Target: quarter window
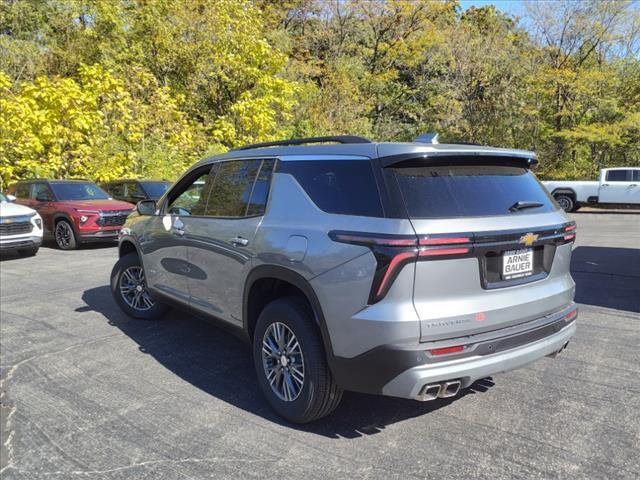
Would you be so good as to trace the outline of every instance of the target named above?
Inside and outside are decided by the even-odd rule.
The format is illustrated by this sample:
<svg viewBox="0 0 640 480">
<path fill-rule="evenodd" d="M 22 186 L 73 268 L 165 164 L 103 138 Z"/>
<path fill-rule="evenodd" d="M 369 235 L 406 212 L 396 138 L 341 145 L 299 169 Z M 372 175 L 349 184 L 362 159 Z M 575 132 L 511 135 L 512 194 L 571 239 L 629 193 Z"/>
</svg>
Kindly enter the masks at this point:
<svg viewBox="0 0 640 480">
<path fill-rule="evenodd" d="M 307 161 L 285 161 L 280 164 L 279 172 L 293 175 L 318 208 L 328 213 L 360 216 L 383 217 L 383 211 L 377 186 L 370 161 L 366 160 L 309 160 Z"/>
</svg>

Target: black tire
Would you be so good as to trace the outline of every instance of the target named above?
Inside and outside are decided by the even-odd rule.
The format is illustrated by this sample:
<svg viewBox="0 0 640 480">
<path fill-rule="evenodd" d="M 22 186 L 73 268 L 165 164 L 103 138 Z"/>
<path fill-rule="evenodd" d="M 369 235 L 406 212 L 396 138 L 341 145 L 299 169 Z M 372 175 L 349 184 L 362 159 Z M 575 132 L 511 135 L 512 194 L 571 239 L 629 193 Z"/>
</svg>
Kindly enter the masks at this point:
<svg viewBox="0 0 640 480">
<path fill-rule="evenodd" d="M 555 196 L 555 199 L 562 209 L 567 212 L 571 212 L 576 210 L 575 202 L 571 196 L 564 194 L 559 194 Z"/>
<path fill-rule="evenodd" d="M 39 249 L 39 247 L 29 247 L 31 248 L 18 249 L 18 254 L 23 257 L 31 257 L 36 255 Z"/>
<path fill-rule="evenodd" d="M 133 252 L 120 258 L 113 267 L 111 274 L 111 289 L 113 297 L 121 309 L 129 316 L 137 319 L 152 320 L 160 319 L 170 308 L 166 305 L 158 302 L 154 300 L 146 289 L 146 280 L 144 276 L 144 270 L 137 254 Z M 123 289 L 131 284 L 130 280 L 133 271 L 142 273 L 141 282 L 138 284 L 142 287 L 142 291 L 136 286 L 133 287 L 133 295 L 147 296 L 151 303 L 151 307 L 143 298 L 139 302 L 133 302 L 131 298 L 124 295 Z M 136 304 L 140 305 L 140 308 L 134 308 Z"/>
<path fill-rule="evenodd" d="M 73 250 L 77 248 L 77 242 L 75 234 L 73 227 L 69 221 L 65 219 L 61 219 L 56 222 L 55 227 L 54 234 L 54 238 L 58 247 L 63 250 Z"/>
<path fill-rule="evenodd" d="M 257 321 L 253 342 L 253 350 L 254 364 L 260 387 L 268 402 L 279 415 L 291 422 L 301 424 L 307 423 L 329 415 L 339 405 L 343 391 L 335 382 L 328 366 L 320 333 L 308 304 L 304 299 L 297 297 L 288 297 L 275 300 L 267 305 L 261 312 Z M 267 377 L 266 358 L 274 359 L 274 357 L 263 357 L 263 341 L 268 330 L 278 324 L 284 324 L 299 343 L 302 354 L 304 371 L 302 385 L 297 396 L 287 401 L 281 398 L 271 385 Z M 295 361 L 294 357 L 289 365 L 292 369 Z M 277 368 L 284 368 L 276 360 Z"/>
</svg>

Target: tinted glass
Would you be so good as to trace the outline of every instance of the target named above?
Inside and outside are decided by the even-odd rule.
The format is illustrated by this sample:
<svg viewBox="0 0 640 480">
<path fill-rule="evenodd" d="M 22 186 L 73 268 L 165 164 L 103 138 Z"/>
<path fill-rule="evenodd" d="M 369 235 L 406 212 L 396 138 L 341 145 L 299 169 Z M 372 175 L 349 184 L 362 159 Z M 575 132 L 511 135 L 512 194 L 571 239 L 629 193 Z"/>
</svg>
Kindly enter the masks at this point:
<svg viewBox="0 0 640 480">
<path fill-rule="evenodd" d="M 549 212 L 557 209 L 547 192 L 534 175 L 525 168 L 500 166 L 445 165 L 443 166 L 425 166 L 394 169 L 395 174 L 410 217 L 415 218 L 435 218 L 450 217 L 512 215 Z M 538 202 L 541 206 L 510 212 L 510 208 L 517 202 Z"/>
<path fill-rule="evenodd" d="M 640 182 L 640 170 L 633 170 L 633 181 L 636 182 Z"/>
<path fill-rule="evenodd" d="M 29 184 L 23 183 L 22 184 L 18 184 L 16 188 L 15 195 L 18 198 L 22 198 L 24 199 L 29 197 Z"/>
<path fill-rule="evenodd" d="M 218 169 L 207 206 L 206 215 L 218 217 L 241 217 L 246 216 L 247 208 L 250 201 L 255 178 L 262 162 L 261 160 L 241 160 L 237 161 L 229 161 L 218 164 Z"/>
<path fill-rule="evenodd" d="M 369 160 L 334 160 L 330 161 L 316 160 L 307 161 L 288 161 L 280 163 L 279 172 L 286 173 L 293 175 L 315 204 L 322 210 L 328 213 L 363 216 L 382 217 L 383 213 L 380 199 L 371 164 Z"/>
<path fill-rule="evenodd" d="M 623 182 L 628 181 L 630 180 L 627 175 L 628 170 L 611 170 L 607 172 L 606 179 L 607 181 L 616 182 Z"/>
<path fill-rule="evenodd" d="M 171 184 L 167 182 L 144 182 L 142 185 L 148 196 L 152 199 L 156 200 L 160 198 L 166 191 Z"/>
<path fill-rule="evenodd" d="M 274 160 L 264 160 L 254 184 L 250 203 L 247 210 L 247 216 L 258 215 L 263 215 L 266 209 L 266 205 L 270 188 L 272 173 L 275 162 Z"/>
<path fill-rule="evenodd" d="M 208 171 L 202 173 L 197 177 L 177 194 L 170 203 L 168 208 L 168 212 L 173 215 L 203 215 L 204 213 L 209 193 L 210 177 Z"/>
<path fill-rule="evenodd" d="M 109 184 L 106 186 L 106 190 L 114 197 L 118 198 L 122 198 L 124 195 L 124 184 L 120 183 L 112 183 L 114 184 Z"/>
<path fill-rule="evenodd" d="M 93 183 L 89 182 L 57 183 L 52 181 L 51 186 L 58 200 L 97 200 L 108 199 L 109 195 L 103 190 Z"/>
<path fill-rule="evenodd" d="M 37 183 L 33 185 L 31 193 L 31 198 L 41 201 L 48 201 L 52 200 L 52 196 L 51 192 L 49 188 L 46 184 L 41 183 Z"/>
<path fill-rule="evenodd" d="M 141 186 L 136 182 L 132 182 L 127 184 L 127 196 L 139 200 L 146 199 L 146 195 Z"/>
</svg>

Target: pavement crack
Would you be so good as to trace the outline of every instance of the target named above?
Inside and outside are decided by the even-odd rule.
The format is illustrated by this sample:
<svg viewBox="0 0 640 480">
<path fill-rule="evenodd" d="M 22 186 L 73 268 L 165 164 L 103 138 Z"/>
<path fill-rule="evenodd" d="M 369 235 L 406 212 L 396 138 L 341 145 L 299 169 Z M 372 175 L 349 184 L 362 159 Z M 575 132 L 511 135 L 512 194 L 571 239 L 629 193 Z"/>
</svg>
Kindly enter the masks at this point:
<svg viewBox="0 0 640 480">
<path fill-rule="evenodd" d="M 9 399 L 7 386 L 14 376 L 19 367 L 33 361 L 67 352 L 74 349 L 120 336 L 118 333 L 108 335 L 70 345 L 65 348 L 26 358 L 13 365 L 6 368 L 0 376 L 0 431 L 4 440 L 0 447 L 1 454 L 0 467 L 0 475 L 6 470 L 13 467 L 14 454 L 13 451 L 13 440 L 15 433 L 12 427 L 12 419 L 16 412 L 16 407 Z"/>
<path fill-rule="evenodd" d="M 252 463 L 275 463 L 279 459 L 255 459 L 239 458 L 216 457 L 212 458 L 201 458 L 169 459 L 163 459 L 143 461 L 117 467 L 106 469 L 80 470 L 64 470 L 45 472 L 39 474 L 45 476 L 62 475 L 66 476 L 75 475 L 100 475 L 124 471 L 139 468 L 143 468 L 160 465 L 169 466 L 173 466 L 191 463 L 212 463 L 235 462 L 239 462 L 243 464 Z M 34 472 L 32 472 L 10 467 L 22 474 L 29 474 Z"/>
</svg>

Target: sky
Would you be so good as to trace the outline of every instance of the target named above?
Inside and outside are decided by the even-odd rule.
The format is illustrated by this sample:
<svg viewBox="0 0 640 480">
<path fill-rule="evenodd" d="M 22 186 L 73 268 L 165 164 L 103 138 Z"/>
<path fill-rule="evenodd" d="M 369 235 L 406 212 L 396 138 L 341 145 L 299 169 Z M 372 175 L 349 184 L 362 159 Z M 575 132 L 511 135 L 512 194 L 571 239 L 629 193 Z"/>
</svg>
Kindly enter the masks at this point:
<svg viewBox="0 0 640 480">
<path fill-rule="evenodd" d="M 488 5 L 495 5 L 498 9 L 511 14 L 521 16 L 524 10 L 524 6 L 522 0 L 461 0 L 460 3 L 462 8 L 465 10 L 472 6 L 480 7 Z"/>
</svg>

